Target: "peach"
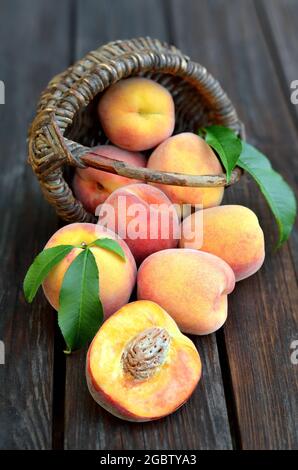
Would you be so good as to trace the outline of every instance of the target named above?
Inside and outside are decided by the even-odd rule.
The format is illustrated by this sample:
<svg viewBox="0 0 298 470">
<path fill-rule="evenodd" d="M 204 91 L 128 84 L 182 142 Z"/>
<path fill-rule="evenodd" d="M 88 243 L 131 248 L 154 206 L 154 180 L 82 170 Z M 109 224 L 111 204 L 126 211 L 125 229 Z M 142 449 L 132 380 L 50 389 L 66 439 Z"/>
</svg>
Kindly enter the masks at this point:
<svg viewBox="0 0 298 470">
<path fill-rule="evenodd" d="M 193 175 L 212 175 L 221 174 L 223 171 L 219 161 L 209 145 L 200 137 L 192 133 L 186 132 L 171 137 L 158 146 L 153 152 L 148 160 L 147 167 L 154 170 L 183 173 Z M 205 207 L 210 207 L 219 205 L 222 200 L 224 191 L 223 187 L 207 188 L 182 187 L 169 185 L 158 185 L 168 196 L 173 203 L 194 205 L 199 204 Z"/>
<path fill-rule="evenodd" d="M 98 107 L 98 112 L 103 130 L 112 143 L 122 148 L 136 151 L 145 150 L 154 147 L 170 136 L 173 131 L 175 123 L 175 114 L 174 103 L 171 94 L 162 86 L 155 81 L 138 77 L 134 77 L 120 81 L 108 88 L 100 100 Z"/>
<path fill-rule="evenodd" d="M 104 202 L 107 197 L 116 189 L 122 186 L 138 182 L 138 180 L 123 177 L 99 170 L 91 168 L 79 169 L 76 170 L 73 182 L 73 188 L 75 196 L 82 202 L 86 210 L 94 214 L 98 205 Z M 143 154 L 135 152 L 129 152 L 111 145 L 102 145 L 92 149 L 92 151 L 106 157 L 120 161 L 123 161 L 137 167 L 146 167 L 146 160 Z"/>
<path fill-rule="evenodd" d="M 196 225 L 197 218 L 202 215 L 198 212 L 191 215 L 184 220 L 182 226 L 182 236 L 180 242 L 180 247 L 196 248 L 202 251 L 210 253 L 219 256 L 229 264 L 233 270 L 235 274 L 236 281 L 242 280 L 255 273 L 262 265 L 265 257 L 264 240 L 264 236 L 257 217 L 253 211 L 241 205 L 224 205 L 219 207 L 204 209 L 202 214 L 203 234 L 203 243 L 197 243 L 195 229 L 199 227 L 199 223 Z"/>
<path fill-rule="evenodd" d="M 168 249 L 151 255 L 140 266 L 137 279 L 138 291 L 138 299 L 149 300 L 156 302 L 168 312 L 176 322 L 181 330 L 186 333 L 202 335 L 214 332 L 223 325 L 227 317 L 227 295 L 234 289 L 235 281 L 234 273 L 227 263 L 215 255 L 190 249 Z"/>
<path fill-rule="evenodd" d="M 134 259 L 128 247 L 124 241 L 119 239 L 114 233 L 98 225 L 89 223 L 75 223 L 63 227 L 56 232 L 50 239 L 44 248 L 49 248 L 54 246 L 71 244 L 75 245 L 88 244 L 99 238 L 107 238 L 116 239 L 124 251 L 125 255 L 125 260 L 112 252 L 100 247 L 94 246 L 90 248 L 95 258 L 99 271 L 99 282 L 100 296 L 106 318 L 116 311 L 128 301 L 135 284 L 136 276 L 136 267 Z M 53 268 L 43 283 L 43 289 L 46 297 L 52 306 L 57 310 L 59 309 L 59 295 L 65 273 L 69 266 L 82 249 L 78 247 L 73 249 L 65 258 Z"/>
<path fill-rule="evenodd" d="M 104 323 L 90 345 L 87 356 L 86 367 L 87 384 L 90 392 L 96 402 L 115 416 L 130 421 L 147 421 L 159 419 L 175 411 L 189 398 L 196 386 L 201 376 L 201 363 L 199 355 L 192 341 L 181 333 L 173 319 L 157 304 L 147 301 L 137 301 L 124 306 Z"/>
<path fill-rule="evenodd" d="M 180 234 L 180 225 L 178 216 L 175 207 L 164 193 L 155 187 L 139 183 L 120 188 L 112 193 L 100 207 L 98 213 L 99 217 L 98 222 L 103 225 L 116 232 L 119 236 L 125 240 L 136 260 L 139 263 L 152 253 L 165 249 L 177 247 Z"/>
</svg>

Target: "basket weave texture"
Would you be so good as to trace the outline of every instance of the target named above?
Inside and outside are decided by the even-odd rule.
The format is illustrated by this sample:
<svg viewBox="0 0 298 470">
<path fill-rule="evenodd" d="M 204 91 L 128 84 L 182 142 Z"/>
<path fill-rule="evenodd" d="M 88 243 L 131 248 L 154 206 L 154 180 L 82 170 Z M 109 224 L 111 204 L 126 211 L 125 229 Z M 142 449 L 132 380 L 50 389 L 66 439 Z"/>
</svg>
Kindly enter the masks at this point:
<svg viewBox="0 0 298 470">
<path fill-rule="evenodd" d="M 29 161 L 39 181 L 42 191 L 46 198 L 55 208 L 58 215 L 68 222 L 88 222 L 96 220 L 94 215 L 87 212 L 79 201 L 75 198 L 69 185 L 70 175 L 69 167 L 86 167 L 83 157 L 90 151 L 90 147 L 100 144 L 106 144 L 107 140 L 100 125 L 96 110 L 102 92 L 112 84 L 124 78 L 138 75 L 156 80 L 170 91 L 175 102 L 176 118 L 175 133 L 187 131 L 196 133 L 198 128 L 212 124 L 221 124 L 231 128 L 244 138 L 244 129 L 231 102 L 217 80 L 212 77 L 203 66 L 192 61 L 175 47 L 147 37 L 109 43 L 90 53 L 63 72 L 52 79 L 40 97 L 36 116 L 29 130 Z M 123 170 L 122 175 L 128 174 Z"/>
</svg>

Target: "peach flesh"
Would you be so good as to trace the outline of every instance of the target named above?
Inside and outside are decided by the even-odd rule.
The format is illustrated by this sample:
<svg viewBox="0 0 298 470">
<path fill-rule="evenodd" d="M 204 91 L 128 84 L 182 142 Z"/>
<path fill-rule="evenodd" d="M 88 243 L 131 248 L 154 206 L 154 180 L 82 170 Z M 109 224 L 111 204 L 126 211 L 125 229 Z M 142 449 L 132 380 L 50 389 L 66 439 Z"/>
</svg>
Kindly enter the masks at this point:
<svg viewBox="0 0 298 470">
<path fill-rule="evenodd" d="M 159 306 L 153 302 L 143 301 L 137 301 L 124 306 L 103 324 L 90 346 L 87 357 L 86 372 L 89 390 L 95 401 L 111 413 L 120 418 L 131 421 L 148 421 L 155 420 L 174 412 L 190 397 L 201 376 L 201 363 L 199 355 L 193 343 L 181 333 L 172 318 Z M 131 340 L 152 327 L 164 329 L 170 338 L 169 346 L 162 362 L 157 364 L 148 378 L 139 379 L 125 370 L 123 360 L 123 354 Z"/>
</svg>

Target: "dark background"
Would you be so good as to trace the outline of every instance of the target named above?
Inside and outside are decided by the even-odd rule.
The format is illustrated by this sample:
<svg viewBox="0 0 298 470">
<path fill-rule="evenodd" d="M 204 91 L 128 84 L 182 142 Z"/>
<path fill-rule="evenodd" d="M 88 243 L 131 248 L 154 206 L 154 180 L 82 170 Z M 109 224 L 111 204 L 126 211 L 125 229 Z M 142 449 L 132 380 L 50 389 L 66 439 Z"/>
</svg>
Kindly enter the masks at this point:
<svg viewBox="0 0 298 470">
<path fill-rule="evenodd" d="M 40 293 L 32 305 L 26 304 L 22 292 L 22 282 L 26 269 L 51 235 L 61 224 L 53 210 L 44 200 L 31 170 L 27 164 L 26 134 L 39 94 L 50 79 L 88 51 L 110 40 L 149 35 L 174 43 L 193 59 L 203 64 L 218 79 L 231 98 L 247 130 L 248 140 L 268 155 L 276 169 L 283 174 L 292 187 L 297 188 L 298 108 L 290 102 L 290 83 L 298 78 L 298 0 L 60 0 L 1 0 L 0 5 L 0 78 L 6 85 L 6 105 L 0 105 L 0 130 L 1 184 L 0 215 L 1 285 L 0 340 L 5 341 L 6 365 L 0 365 L 0 449 L 232 449 L 292 449 L 298 447 L 298 366 L 290 363 L 291 342 L 298 339 L 297 288 L 296 280 L 298 232 L 276 253 L 272 253 L 277 231 L 273 219 L 254 183 L 246 177 L 232 189 L 226 190 L 225 201 L 243 204 L 256 211 L 266 236 L 267 259 L 261 270 L 254 276 L 238 284 L 230 298 L 228 322 L 217 334 L 194 339 L 203 360 L 203 378 L 189 402 L 176 413 L 158 422 L 139 424 L 122 422 L 99 407 L 88 394 L 84 376 L 85 350 L 68 358 L 63 355 L 63 343 L 56 324 L 56 315 Z"/>
</svg>

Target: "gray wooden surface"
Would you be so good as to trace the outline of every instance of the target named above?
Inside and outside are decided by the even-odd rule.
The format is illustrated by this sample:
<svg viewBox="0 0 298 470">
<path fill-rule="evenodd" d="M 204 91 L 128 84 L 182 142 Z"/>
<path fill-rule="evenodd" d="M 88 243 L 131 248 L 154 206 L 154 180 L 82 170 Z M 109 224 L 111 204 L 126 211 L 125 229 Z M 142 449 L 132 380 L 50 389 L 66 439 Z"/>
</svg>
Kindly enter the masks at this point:
<svg viewBox="0 0 298 470">
<path fill-rule="evenodd" d="M 27 305 L 22 294 L 22 280 L 30 262 L 61 223 L 44 200 L 26 160 L 26 130 L 33 116 L 38 95 L 50 78 L 87 52 L 110 40 L 148 35 L 174 43 L 218 78 L 230 96 L 247 128 L 248 139 L 268 155 L 276 169 L 282 173 L 293 187 L 297 189 L 298 107 L 290 102 L 290 82 L 298 79 L 298 0 L 79 0 L 75 1 L 1 0 L 0 5 L 0 79 L 6 84 L 6 105 L 0 105 L 1 210 L 1 289 L 0 338 L 6 345 L 6 364 L 0 366 L 0 449 L 231 449 L 289 449 L 298 448 L 298 367 L 290 362 L 290 343 L 298 338 L 297 251 L 298 239 L 297 231 L 282 249 L 273 254 L 276 232 L 272 216 L 252 181 L 248 178 L 225 193 L 225 202 L 238 202 L 255 210 L 261 221 L 266 237 L 267 259 L 260 272 L 239 284 L 230 298 L 229 317 L 224 329 L 215 335 L 194 339 L 203 360 L 203 378 L 191 400 L 175 414 L 159 422 L 140 424 L 122 422 L 98 407 L 88 393 L 84 376 L 85 350 L 66 358 L 62 352 L 63 343 L 56 324 L 56 315 L 40 293 L 33 305 Z"/>
</svg>

